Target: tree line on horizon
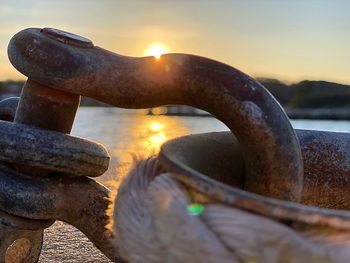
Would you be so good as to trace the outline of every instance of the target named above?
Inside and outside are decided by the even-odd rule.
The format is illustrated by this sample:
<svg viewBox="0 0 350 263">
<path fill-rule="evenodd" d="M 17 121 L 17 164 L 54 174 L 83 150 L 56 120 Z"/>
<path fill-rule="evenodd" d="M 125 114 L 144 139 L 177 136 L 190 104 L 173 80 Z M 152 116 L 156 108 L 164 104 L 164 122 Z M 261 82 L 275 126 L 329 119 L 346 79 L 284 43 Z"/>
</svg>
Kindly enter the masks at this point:
<svg viewBox="0 0 350 263">
<path fill-rule="evenodd" d="M 350 85 L 346 85 L 324 81 L 312 81 L 306 80 L 293 84 L 288 85 L 276 79 L 258 78 L 257 79 L 260 83 L 268 89 L 284 108 L 289 109 L 304 109 L 327 108 L 350 108 Z M 19 96 L 24 82 L 22 81 L 0 81 L 0 99 L 12 96 Z M 83 98 L 81 104 L 83 106 L 108 106 L 105 104 L 94 100 L 90 98 Z"/>
</svg>

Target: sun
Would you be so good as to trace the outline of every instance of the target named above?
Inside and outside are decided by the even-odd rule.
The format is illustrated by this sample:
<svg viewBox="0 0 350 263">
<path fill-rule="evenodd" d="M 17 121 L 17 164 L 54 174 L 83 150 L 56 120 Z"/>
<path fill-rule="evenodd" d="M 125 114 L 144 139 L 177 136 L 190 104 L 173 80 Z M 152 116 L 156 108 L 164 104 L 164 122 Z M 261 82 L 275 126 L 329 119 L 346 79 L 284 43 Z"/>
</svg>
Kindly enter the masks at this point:
<svg viewBox="0 0 350 263">
<path fill-rule="evenodd" d="M 162 56 L 161 55 L 169 52 L 169 48 L 165 45 L 161 43 L 153 43 L 144 51 L 144 55 L 147 56 L 153 56 L 158 59 Z"/>
</svg>

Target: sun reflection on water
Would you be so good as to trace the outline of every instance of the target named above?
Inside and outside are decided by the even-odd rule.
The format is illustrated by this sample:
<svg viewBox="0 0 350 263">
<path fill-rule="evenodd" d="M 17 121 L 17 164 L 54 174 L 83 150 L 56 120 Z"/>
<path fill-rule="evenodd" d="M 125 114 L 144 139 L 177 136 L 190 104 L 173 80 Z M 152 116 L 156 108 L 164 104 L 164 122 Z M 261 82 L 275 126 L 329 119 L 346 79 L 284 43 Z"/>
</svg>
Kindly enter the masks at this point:
<svg viewBox="0 0 350 263">
<path fill-rule="evenodd" d="M 164 124 L 156 121 L 151 123 L 150 123 L 149 127 L 151 131 L 158 132 L 158 131 L 162 131 L 164 128 Z"/>
<path fill-rule="evenodd" d="M 159 133 L 151 136 L 147 142 L 147 146 L 149 149 L 153 149 L 156 150 L 160 148 L 160 147 L 167 139 L 166 135 L 162 132 Z"/>
<path fill-rule="evenodd" d="M 185 127 L 180 118 L 164 116 L 152 116 L 136 115 L 128 118 L 128 125 L 124 126 L 122 131 L 125 135 L 122 140 L 116 141 L 109 152 L 111 156 L 111 166 L 115 168 L 110 170 L 103 176 L 107 179 L 103 183 L 110 187 L 115 188 L 117 180 L 116 179 L 115 170 L 117 167 L 117 175 L 124 174 L 129 170 L 130 165 L 135 157 L 140 158 L 145 158 L 158 153 L 160 148 L 163 143 L 170 139 L 184 135 L 189 134 L 189 130 Z M 108 179 L 105 177 L 108 173 Z"/>
</svg>

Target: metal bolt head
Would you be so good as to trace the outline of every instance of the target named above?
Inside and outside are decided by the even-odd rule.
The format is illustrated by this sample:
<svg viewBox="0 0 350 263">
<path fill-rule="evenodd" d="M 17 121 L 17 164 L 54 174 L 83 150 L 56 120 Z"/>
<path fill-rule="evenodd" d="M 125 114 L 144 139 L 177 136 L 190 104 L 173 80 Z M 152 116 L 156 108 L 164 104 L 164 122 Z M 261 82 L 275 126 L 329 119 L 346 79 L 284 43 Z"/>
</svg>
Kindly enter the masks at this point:
<svg viewBox="0 0 350 263">
<path fill-rule="evenodd" d="M 41 32 L 51 38 L 63 43 L 79 47 L 86 48 L 90 48 L 94 46 L 92 41 L 84 37 L 68 32 L 53 28 L 44 28 L 40 30 L 42 31 Z"/>
</svg>

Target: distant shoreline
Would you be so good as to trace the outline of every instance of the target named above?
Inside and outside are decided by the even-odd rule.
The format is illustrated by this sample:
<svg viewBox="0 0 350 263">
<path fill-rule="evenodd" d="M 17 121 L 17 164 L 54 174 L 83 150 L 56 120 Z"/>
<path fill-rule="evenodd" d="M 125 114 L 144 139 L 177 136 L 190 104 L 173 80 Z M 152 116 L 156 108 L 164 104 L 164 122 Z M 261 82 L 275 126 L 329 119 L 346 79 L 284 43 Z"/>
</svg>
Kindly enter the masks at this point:
<svg viewBox="0 0 350 263">
<path fill-rule="evenodd" d="M 350 109 L 336 108 L 316 108 L 314 109 L 285 109 L 287 116 L 291 119 L 302 119 L 323 120 L 350 120 Z M 158 114 L 154 114 L 150 113 L 147 115 L 158 116 L 174 116 L 195 117 L 213 117 L 212 115 L 206 112 L 201 112 L 197 113 L 191 112 L 186 113 L 184 112 L 169 112 L 171 113 Z"/>
<path fill-rule="evenodd" d="M 350 109 L 336 108 L 318 108 L 314 109 L 287 109 L 286 112 L 289 118 L 294 119 L 304 119 L 325 120 L 350 120 Z"/>
<path fill-rule="evenodd" d="M 318 119 L 341 120 L 350 120 L 350 85 L 346 85 L 323 81 L 309 81 L 305 80 L 295 84 L 286 84 L 276 79 L 256 78 L 278 101 L 283 107 L 291 119 Z M 170 106 L 168 107 L 162 107 L 168 109 L 164 112 L 159 112 L 153 115 L 184 116 L 191 116 L 206 117 L 211 115 L 189 107 L 183 106 Z M 0 81 L 0 100 L 13 96 L 20 96 L 21 91 L 24 81 Z M 86 97 L 82 97 L 81 106 L 94 106 L 107 107 L 110 105 Z"/>
</svg>

